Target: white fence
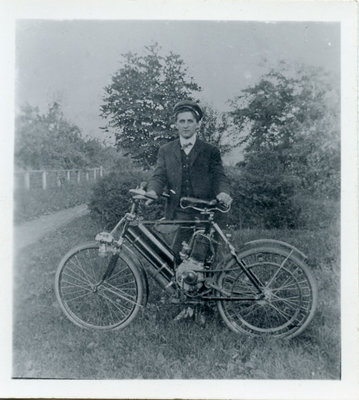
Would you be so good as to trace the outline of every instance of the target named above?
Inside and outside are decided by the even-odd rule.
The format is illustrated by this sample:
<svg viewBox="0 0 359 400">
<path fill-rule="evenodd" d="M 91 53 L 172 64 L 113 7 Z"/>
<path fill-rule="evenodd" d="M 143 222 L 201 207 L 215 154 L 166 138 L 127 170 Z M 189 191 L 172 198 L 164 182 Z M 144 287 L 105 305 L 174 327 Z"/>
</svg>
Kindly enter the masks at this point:
<svg viewBox="0 0 359 400">
<path fill-rule="evenodd" d="M 82 169 L 56 170 L 34 170 L 16 171 L 14 179 L 15 181 L 15 188 L 22 189 L 41 189 L 45 190 L 49 188 L 60 187 L 68 183 L 77 184 L 79 185 L 85 183 L 95 182 L 98 178 L 103 176 L 104 170 L 102 166 L 101 167 Z"/>
</svg>

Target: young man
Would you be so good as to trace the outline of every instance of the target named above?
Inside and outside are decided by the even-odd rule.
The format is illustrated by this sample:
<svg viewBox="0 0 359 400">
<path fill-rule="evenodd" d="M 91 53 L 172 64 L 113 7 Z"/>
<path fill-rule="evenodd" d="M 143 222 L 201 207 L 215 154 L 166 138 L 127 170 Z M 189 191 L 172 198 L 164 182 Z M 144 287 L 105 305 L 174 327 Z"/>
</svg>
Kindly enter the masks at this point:
<svg viewBox="0 0 359 400">
<path fill-rule="evenodd" d="M 175 105 L 174 110 L 175 124 L 180 138 L 166 144 L 159 149 L 157 165 L 148 186 L 148 191 L 153 195 L 160 195 L 165 187 L 173 193 L 168 201 L 165 213 L 166 219 L 191 219 L 191 211 L 186 212 L 179 207 L 180 197 L 192 197 L 210 200 L 216 198 L 228 206 L 232 200 L 229 194 L 229 183 L 224 171 L 219 150 L 215 147 L 197 138 L 197 134 L 203 114 L 201 107 L 194 101 L 181 101 Z"/>
<path fill-rule="evenodd" d="M 229 194 L 229 181 L 225 175 L 219 150 L 215 147 L 197 138 L 197 134 L 203 114 L 201 107 L 193 101 L 183 101 L 176 104 L 174 108 L 175 125 L 179 134 L 179 139 L 173 141 L 166 144 L 159 149 L 156 168 L 148 185 L 148 192 L 152 195 L 160 196 L 166 186 L 171 195 L 167 203 L 165 214 L 165 219 L 191 220 L 201 215 L 191 209 L 181 209 L 179 204 L 181 197 L 191 197 L 208 200 L 217 199 L 226 205 L 230 205 L 232 199 Z M 180 263 L 179 253 L 182 246 L 182 241 L 190 240 L 191 232 L 179 229 L 173 249 Z M 180 319 L 194 316 L 194 310 L 190 307 L 186 307 L 175 319 Z M 200 323 L 205 324 L 204 315 L 197 310 L 196 314 Z"/>
</svg>

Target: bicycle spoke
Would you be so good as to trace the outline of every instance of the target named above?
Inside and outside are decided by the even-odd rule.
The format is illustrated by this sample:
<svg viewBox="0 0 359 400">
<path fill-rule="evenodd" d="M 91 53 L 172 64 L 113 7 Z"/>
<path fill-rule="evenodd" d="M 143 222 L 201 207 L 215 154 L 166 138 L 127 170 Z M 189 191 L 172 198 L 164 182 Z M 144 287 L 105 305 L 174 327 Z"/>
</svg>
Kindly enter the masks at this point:
<svg viewBox="0 0 359 400">
<path fill-rule="evenodd" d="M 87 282 L 91 284 L 91 280 L 89 279 L 88 274 L 84 272 L 82 268 L 71 259 L 70 258 L 70 262 L 77 268 L 82 271 L 83 275 Z M 76 271 L 72 270 L 70 271 L 74 272 Z"/>
<path fill-rule="evenodd" d="M 224 278 L 224 282 L 231 286 L 232 287 L 227 289 L 232 292 L 231 293 L 231 294 L 252 295 L 256 295 L 257 293 L 256 289 L 246 276 L 242 273 L 235 277 L 231 275 Z M 241 277 L 246 278 L 247 282 L 241 281 L 240 283 Z"/>
<path fill-rule="evenodd" d="M 101 293 L 100 291 L 100 295 L 105 295 L 107 299 L 111 299 L 116 305 L 126 312 L 128 312 L 133 309 L 133 305 L 130 303 L 122 301 L 121 302 L 119 298 L 113 298 L 113 293 L 112 293 L 108 291 L 106 292 L 102 291 Z M 112 300 L 111 298 L 112 296 Z"/>
<path fill-rule="evenodd" d="M 281 286 L 277 287 L 271 289 L 272 293 L 277 293 L 278 291 L 285 290 L 298 290 L 298 285 L 295 281 L 290 284 L 287 284 L 287 283 Z M 294 279 L 291 277 L 287 279 Z"/>
<path fill-rule="evenodd" d="M 126 295 L 126 291 L 123 290 L 122 287 L 126 287 L 129 283 L 126 282 L 122 284 L 118 284 L 114 285 L 106 280 L 106 281 L 103 282 L 103 285 L 106 285 L 115 290 L 117 290 L 123 294 Z M 136 289 L 136 285 L 131 284 L 133 285 L 130 286 L 134 289 Z M 135 283 L 134 279 L 132 282 Z"/>
<path fill-rule="evenodd" d="M 109 319 L 111 322 L 111 324 L 114 324 L 115 322 L 114 314 L 112 309 L 108 303 L 106 303 L 106 306 L 108 310 L 109 314 Z"/>
<path fill-rule="evenodd" d="M 256 306 L 259 306 L 255 303 L 254 303 L 245 309 L 245 313 L 239 312 L 239 314 L 243 317 L 247 317 L 253 313 L 254 310 L 255 312 Z"/>
<path fill-rule="evenodd" d="M 268 303 L 268 305 L 278 312 L 281 315 L 288 321 L 291 319 L 291 315 L 289 315 L 275 306 L 271 303 Z"/>
<path fill-rule="evenodd" d="M 249 285 L 246 285 L 242 284 L 244 285 L 239 285 L 233 288 L 232 287 L 231 293 L 234 294 L 240 294 L 245 295 L 247 294 L 252 295 L 256 295 L 257 293 L 253 286 Z"/>
<path fill-rule="evenodd" d="M 86 281 L 88 280 L 81 279 L 83 278 L 79 275 L 73 274 L 75 275 L 73 275 L 68 272 L 63 272 L 63 275 L 68 277 L 76 281 L 86 285 L 87 286 L 91 286 L 91 282 Z M 73 272 L 72 269 L 71 272 Z"/>
<path fill-rule="evenodd" d="M 308 304 L 306 303 L 304 304 L 299 302 L 295 303 L 296 305 L 297 306 L 290 305 L 292 304 L 286 304 L 288 303 L 283 300 L 285 299 L 281 299 L 279 300 L 274 300 L 274 302 L 278 302 L 280 301 L 284 303 L 289 307 L 291 307 L 299 312 L 300 311 L 306 313 L 308 309 Z"/>
<path fill-rule="evenodd" d="M 125 266 L 121 269 L 123 270 L 118 271 L 113 275 L 112 275 L 106 280 L 112 280 L 118 277 L 123 271 L 128 270 L 127 266 Z M 132 272 L 130 271 L 128 271 L 127 274 L 128 276 L 132 276 Z M 122 278 L 126 276 L 127 275 L 122 275 Z"/>
<path fill-rule="evenodd" d="M 133 284 L 135 283 L 135 280 L 130 280 L 132 281 L 117 284 L 113 285 L 111 283 L 111 286 L 118 288 L 122 287 L 121 288 L 123 289 L 127 287 L 130 288 L 127 290 L 136 290 L 136 288 Z M 110 283 L 107 281 L 106 281 L 106 282 Z"/>
<path fill-rule="evenodd" d="M 97 282 L 99 279 L 97 273 L 99 269 L 98 265 L 94 263 L 95 257 L 92 256 L 90 250 L 89 252 L 89 248 L 87 251 L 86 249 L 87 259 L 91 261 L 88 263 L 91 276 L 91 277 L 93 280 L 93 282 Z M 97 265 L 96 272 L 94 268 L 94 267 Z M 87 263 L 87 261 L 84 262 Z"/>
<path fill-rule="evenodd" d="M 291 250 L 291 251 L 281 264 L 280 266 L 275 273 L 268 283 L 267 282 L 266 288 L 269 288 L 271 284 L 276 277 L 282 269 L 287 261 L 289 259 L 293 252 L 293 250 Z"/>
<path fill-rule="evenodd" d="M 113 307 L 117 309 L 126 317 L 127 316 L 127 312 L 126 314 L 121 308 L 121 305 L 120 305 L 116 303 L 111 299 L 103 293 L 101 293 L 100 296 L 106 300 L 108 302 L 113 305 Z"/>
<path fill-rule="evenodd" d="M 85 292 L 93 292 L 90 289 L 81 287 L 79 288 L 77 288 L 73 286 L 68 286 L 64 287 L 64 285 L 61 289 L 62 291 L 66 296 L 69 295 L 76 293 L 79 293 L 80 291 Z"/>
<path fill-rule="evenodd" d="M 68 282 L 70 281 L 63 280 L 63 283 L 65 283 L 69 286 L 76 287 L 84 289 L 88 288 L 87 289 L 89 290 L 90 285 L 86 283 L 86 287 L 85 285 L 80 285 L 73 282 Z"/>
<path fill-rule="evenodd" d="M 297 310 L 299 305 L 299 303 L 297 302 L 291 302 L 284 300 L 286 299 L 279 299 L 281 298 L 273 300 L 272 299 L 271 304 L 277 303 L 275 304 L 283 304 L 287 306 L 288 307 L 292 308 L 293 310 Z"/>
<path fill-rule="evenodd" d="M 103 258 L 99 256 L 97 243 L 77 247 L 60 264 L 56 277 L 56 294 L 62 309 L 70 320 L 80 326 L 92 329 L 108 330 L 121 328 L 130 322 L 137 314 L 142 302 L 144 288 L 142 284 L 141 275 L 134 265 L 119 257 L 120 262 L 115 262 L 112 275 L 101 283 L 101 279 L 108 268 L 109 257 Z"/>
<path fill-rule="evenodd" d="M 113 306 L 106 298 L 102 298 L 104 299 L 104 303 L 108 311 L 108 318 L 107 318 L 110 322 L 110 324 L 114 324 L 115 322 L 116 313 L 115 315 L 114 313 Z"/>
<path fill-rule="evenodd" d="M 103 288 L 107 290 L 113 294 L 117 296 L 130 303 L 137 305 L 138 303 L 130 298 L 126 296 L 126 292 L 125 294 L 121 294 L 121 291 L 120 291 L 115 288 L 116 290 L 112 289 L 110 285 L 110 287 L 108 287 L 105 282 L 103 285 Z M 130 296 L 134 298 L 136 297 L 132 296 Z"/>
<path fill-rule="evenodd" d="M 71 302 L 89 295 L 94 294 L 91 292 L 87 292 L 87 293 L 76 296 L 77 297 L 70 298 L 65 301 L 70 302 Z"/>
<path fill-rule="evenodd" d="M 292 258 L 293 250 L 287 251 L 279 249 L 263 249 L 258 245 L 259 250 L 255 248 L 244 251 L 244 255 L 239 254 L 239 258 L 245 262 L 246 267 L 258 280 L 262 284 L 263 296 L 249 306 L 244 305 L 244 301 L 234 300 L 230 302 L 223 300 L 218 303 L 218 308 L 221 316 L 227 325 L 236 332 L 243 332 L 252 335 L 271 335 L 277 337 L 294 336 L 301 332 L 312 318 L 316 301 L 316 290 L 310 273 L 304 263 Z M 248 293 L 254 290 L 243 273 L 227 275 L 224 270 L 219 280 L 220 286 L 233 296 L 239 294 L 243 296 L 254 295 Z M 228 266 L 232 268 L 233 263 Z"/>
<path fill-rule="evenodd" d="M 74 257 L 76 261 L 79 268 L 85 276 L 89 281 L 89 282 L 93 282 L 91 280 L 91 277 L 89 275 L 84 269 L 82 265 L 79 261 L 77 257 L 78 257 L 78 255 L 77 253 Z"/>
</svg>

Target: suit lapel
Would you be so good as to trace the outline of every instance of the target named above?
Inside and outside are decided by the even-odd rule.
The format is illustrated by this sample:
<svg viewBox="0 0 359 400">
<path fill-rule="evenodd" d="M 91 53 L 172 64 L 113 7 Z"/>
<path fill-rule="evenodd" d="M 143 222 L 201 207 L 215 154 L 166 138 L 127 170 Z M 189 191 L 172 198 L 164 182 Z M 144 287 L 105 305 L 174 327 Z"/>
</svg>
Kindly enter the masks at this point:
<svg viewBox="0 0 359 400">
<path fill-rule="evenodd" d="M 181 148 L 179 139 L 178 139 L 173 142 L 174 147 L 174 151 L 173 152 L 174 156 L 177 161 L 177 162 L 181 167 Z"/>
<path fill-rule="evenodd" d="M 197 138 L 195 143 L 190 153 L 190 162 L 191 166 L 192 166 L 194 162 L 200 153 L 202 149 L 202 142 Z"/>
<path fill-rule="evenodd" d="M 173 142 L 173 151 L 171 155 L 171 160 L 169 165 L 171 165 L 171 169 L 172 169 L 171 173 L 174 185 L 175 186 L 171 188 L 176 191 L 178 197 L 179 196 L 180 196 L 182 177 L 182 165 L 181 148 L 179 139 L 178 139 Z"/>
</svg>

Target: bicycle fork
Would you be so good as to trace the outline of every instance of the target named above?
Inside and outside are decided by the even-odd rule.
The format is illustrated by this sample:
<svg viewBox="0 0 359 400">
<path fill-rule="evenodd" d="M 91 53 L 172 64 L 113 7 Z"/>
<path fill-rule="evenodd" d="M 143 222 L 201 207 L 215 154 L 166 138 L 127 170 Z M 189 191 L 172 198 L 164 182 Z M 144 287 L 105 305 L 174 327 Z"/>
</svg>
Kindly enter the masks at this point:
<svg viewBox="0 0 359 400">
<path fill-rule="evenodd" d="M 134 210 L 134 205 L 133 205 L 130 213 L 126 214 L 118 223 L 112 231 L 108 234 L 104 235 L 103 233 L 96 236 L 96 240 L 100 240 L 99 236 L 101 235 L 105 236 L 104 238 L 105 243 L 102 243 L 105 245 L 106 243 L 112 246 L 117 243 L 116 250 L 111 257 L 103 275 L 99 282 L 95 286 L 94 290 L 96 291 L 99 286 L 107 279 L 111 276 L 113 272 L 119 258 L 119 253 L 122 247 L 123 243 L 123 236 L 127 228 L 133 214 Z M 116 231 L 123 224 L 119 240 L 116 242 L 113 237 L 113 235 Z"/>
</svg>

